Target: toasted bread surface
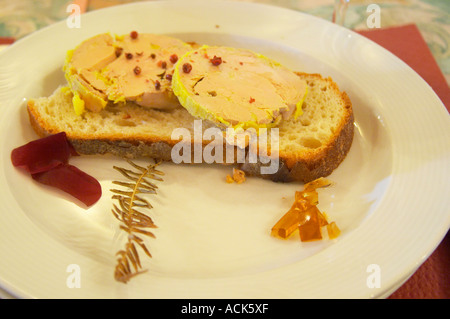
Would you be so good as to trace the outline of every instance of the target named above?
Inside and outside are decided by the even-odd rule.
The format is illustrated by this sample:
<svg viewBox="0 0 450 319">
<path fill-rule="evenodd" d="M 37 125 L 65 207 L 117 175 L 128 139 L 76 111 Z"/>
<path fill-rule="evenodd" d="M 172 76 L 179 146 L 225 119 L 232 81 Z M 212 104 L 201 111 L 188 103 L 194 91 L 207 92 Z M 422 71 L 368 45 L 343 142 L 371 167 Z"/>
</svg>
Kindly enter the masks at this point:
<svg viewBox="0 0 450 319">
<path fill-rule="evenodd" d="M 74 113 L 71 92 L 60 86 L 50 97 L 43 97 L 29 100 L 27 108 L 31 125 L 38 135 L 42 137 L 64 131 L 75 148 L 81 154 L 112 154 L 128 158 L 147 157 L 170 161 L 172 147 L 180 141 L 171 137 L 176 128 L 186 128 L 194 138 L 194 122 L 196 118 L 189 114 L 187 110 L 181 107 L 166 111 L 145 109 L 133 103 L 128 103 L 124 105 L 108 106 L 98 113 L 86 112 L 80 116 Z M 255 162 L 235 163 L 248 174 L 282 182 L 300 181 L 306 182 L 331 174 L 345 158 L 352 144 L 354 132 L 354 120 L 351 100 L 345 92 L 341 92 L 335 82 L 330 78 L 325 78 L 318 74 L 296 73 L 308 83 L 308 93 L 303 104 L 303 116 L 282 121 L 278 127 L 279 135 L 279 169 L 274 174 L 261 174 L 261 161 Z M 203 132 L 214 125 L 203 120 L 202 125 Z M 210 141 L 202 141 L 203 146 L 207 145 Z"/>
</svg>

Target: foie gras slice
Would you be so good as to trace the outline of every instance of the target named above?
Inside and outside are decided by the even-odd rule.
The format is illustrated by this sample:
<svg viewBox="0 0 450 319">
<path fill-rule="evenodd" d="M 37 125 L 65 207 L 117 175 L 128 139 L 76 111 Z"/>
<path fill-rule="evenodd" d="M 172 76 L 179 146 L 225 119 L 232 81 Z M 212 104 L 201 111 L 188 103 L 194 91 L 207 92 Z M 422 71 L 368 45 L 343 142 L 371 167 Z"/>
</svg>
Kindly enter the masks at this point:
<svg viewBox="0 0 450 319">
<path fill-rule="evenodd" d="M 178 59 L 187 52 L 192 49 L 190 45 L 178 39 L 163 35 L 147 34 L 139 34 L 136 38 L 130 35 L 126 35 L 117 42 L 116 46 L 120 48 L 121 54 L 118 58 L 104 68 L 102 75 L 110 84 L 106 89 L 106 93 L 109 99 L 116 102 L 121 101 L 132 101 L 143 107 L 162 109 L 170 109 L 174 107 L 179 107 L 179 103 L 171 88 L 171 82 L 174 66 Z"/>
<path fill-rule="evenodd" d="M 73 50 L 68 52 L 64 69 L 69 84 L 74 94 L 74 104 L 75 110 L 79 115 L 86 109 L 97 113 L 110 102 L 115 103 L 132 101 L 144 107 L 160 109 L 168 109 L 179 106 L 177 98 L 173 95 L 170 84 L 174 66 L 180 56 L 191 50 L 191 46 L 183 41 L 165 35 L 143 34 L 132 32 L 127 35 L 114 37 L 107 33 L 98 35 L 83 42 Z"/>
<path fill-rule="evenodd" d="M 81 114 L 85 108 L 94 111 L 99 111 L 107 105 L 107 99 L 105 92 L 106 86 L 104 82 L 97 77 L 101 69 L 116 59 L 116 50 L 114 46 L 114 40 L 110 34 L 104 33 L 93 37 L 84 41 L 73 50 L 69 50 L 66 56 L 66 60 L 63 68 L 65 72 L 65 76 L 68 83 L 74 94 L 74 106 L 77 114 Z"/>
<path fill-rule="evenodd" d="M 242 49 L 218 46 L 202 46 L 201 48 L 189 52 L 179 59 L 176 65 L 172 81 L 172 88 L 174 93 L 178 98 L 182 106 L 186 108 L 193 116 L 213 122 L 220 126 L 246 129 L 250 127 L 274 127 L 283 119 L 301 115 L 302 111 L 302 104 L 307 93 L 307 83 L 289 69 L 270 59 L 247 49 Z"/>
</svg>

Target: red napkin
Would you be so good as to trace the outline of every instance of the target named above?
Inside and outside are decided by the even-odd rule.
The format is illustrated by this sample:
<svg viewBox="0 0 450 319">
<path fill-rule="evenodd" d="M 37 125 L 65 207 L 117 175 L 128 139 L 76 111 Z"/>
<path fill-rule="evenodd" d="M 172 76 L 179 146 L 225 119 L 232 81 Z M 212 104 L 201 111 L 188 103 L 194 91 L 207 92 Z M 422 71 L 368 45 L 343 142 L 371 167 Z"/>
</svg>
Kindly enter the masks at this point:
<svg viewBox="0 0 450 319">
<path fill-rule="evenodd" d="M 450 110 L 450 89 L 446 80 L 416 25 L 407 25 L 403 26 L 387 28 L 356 31 L 384 47 L 401 59 L 417 72 L 433 89 L 440 98 L 449 112 Z M 450 299 L 450 233 L 448 233 L 444 239 L 433 253 L 405 283 L 388 298 L 390 299 Z"/>
<path fill-rule="evenodd" d="M 0 45 L 7 45 L 12 44 L 15 40 L 14 38 L 10 37 L 0 37 Z"/>
<path fill-rule="evenodd" d="M 361 30 L 358 33 L 365 36 L 387 49 L 401 59 L 417 72 L 434 90 L 448 110 L 450 111 L 450 88 L 445 78 L 433 56 L 429 48 L 416 25 L 410 23 L 409 25 L 379 29 Z"/>
</svg>

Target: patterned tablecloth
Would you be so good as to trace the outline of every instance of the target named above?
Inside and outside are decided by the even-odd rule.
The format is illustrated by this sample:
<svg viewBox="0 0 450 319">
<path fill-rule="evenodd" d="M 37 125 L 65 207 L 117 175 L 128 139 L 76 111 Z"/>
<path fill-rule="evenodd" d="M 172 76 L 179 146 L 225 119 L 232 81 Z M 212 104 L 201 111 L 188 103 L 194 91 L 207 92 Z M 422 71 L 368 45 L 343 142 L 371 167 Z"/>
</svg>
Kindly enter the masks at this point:
<svg viewBox="0 0 450 319">
<path fill-rule="evenodd" d="M 392 27 L 408 25 L 415 25 L 431 54 L 434 59 L 437 64 L 436 70 L 441 71 L 443 78 L 440 88 L 441 92 L 443 87 L 445 97 L 444 102 L 448 104 L 450 90 L 446 91 L 450 82 L 450 0 L 350 0 L 344 26 L 356 30 L 368 30 L 370 25 L 367 21 L 370 14 L 367 9 L 370 4 L 377 4 L 380 9 L 380 25 L 382 29 Z M 65 19 L 69 16 L 67 8 L 73 1 L 63 0 L 0 0 L 0 49 L 16 40 L 52 23 Z M 390 298 L 396 299 L 409 298 L 450 298 L 450 238 L 449 233 L 435 251 L 405 284 L 392 294 Z M 334 6 L 334 0 L 228 0 L 270 4 L 305 12 L 324 19 L 331 20 Z M 90 11 L 131 1 L 123 0 L 74 0 L 85 11 Z M 390 42 L 389 47 L 395 47 Z M 450 110 L 450 105 L 445 106 Z"/>
</svg>

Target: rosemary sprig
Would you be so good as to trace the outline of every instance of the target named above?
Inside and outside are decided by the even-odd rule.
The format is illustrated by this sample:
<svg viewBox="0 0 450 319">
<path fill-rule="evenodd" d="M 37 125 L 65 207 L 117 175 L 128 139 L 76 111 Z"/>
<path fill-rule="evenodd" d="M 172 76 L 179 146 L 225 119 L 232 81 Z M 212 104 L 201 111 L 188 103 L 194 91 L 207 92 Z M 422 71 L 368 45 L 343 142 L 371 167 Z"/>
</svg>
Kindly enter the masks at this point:
<svg viewBox="0 0 450 319">
<path fill-rule="evenodd" d="M 157 186 L 149 180 L 162 181 L 163 172 L 156 169 L 159 163 L 151 164 L 146 167 L 142 167 L 127 159 L 127 161 L 134 169 L 130 169 L 114 166 L 112 167 L 122 174 L 130 182 L 118 181 L 112 181 L 113 184 L 121 186 L 123 189 L 110 189 L 114 194 L 111 199 L 117 200 L 118 205 L 113 204 L 112 214 L 121 222 L 120 229 L 128 233 L 128 238 L 124 249 L 117 252 L 118 257 L 114 275 L 115 279 L 120 282 L 126 283 L 133 277 L 146 271 L 142 269 L 139 254 L 136 246 L 140 247 L 148 257 L 152 257 L 143 240 L 139 235 L 143 235 L 155 238 L 155 235 L 148 229 L 157 228 L 151 217 L 142 212 L 154 207 L 143 197 L 148 194 L 156 194 Z"/>
</svg>

